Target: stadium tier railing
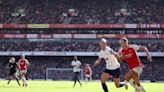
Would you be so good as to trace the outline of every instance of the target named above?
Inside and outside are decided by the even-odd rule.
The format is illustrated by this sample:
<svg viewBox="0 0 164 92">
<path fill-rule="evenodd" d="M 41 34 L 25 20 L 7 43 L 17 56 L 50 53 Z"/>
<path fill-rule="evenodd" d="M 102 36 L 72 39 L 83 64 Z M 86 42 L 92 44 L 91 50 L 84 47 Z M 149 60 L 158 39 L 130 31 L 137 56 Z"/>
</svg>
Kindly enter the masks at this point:
<svg viewBox="0 0 164 92">
<path fill-rule="evenodd" d="M 157 38 L 162 39 L 160 38 L 164 38 L 164 34 L 0 34 L 0 39 L 63 39 L 61 38 L 68 39 L 66 38 L 73 39 L 89 39 L 104 38 L 102 37 L 107 38 L 121 38 L 122 36 L 126 36 L 128 38 L 138 39 L 138 38 L 142 39 L 153 38 L 151 39 Z"/>
<path fill-rule="evenodd" d="M 33 29 L 38 28 L 164 28 L 164 24 L 0 24 L 0 28 L 35 28 Z"/>
<path fill-rule="evenodd" d="M 98 56 L 99 54 L 99 52 L 78 52 L 80 51 L 74 52 L 67 52 L 61 51 L 63 52 L 48 51 L 0 51 L 0 55 L 3 56 L 18 56 L 22 54 L 23 53 L 28 56 Z M 164 52 L 150 52 L 151 55 L 155 57 L 164 57 Z M 146 56 L 146 53 L 144 52 L 138 52 L 137 54 L 140 56 Z"/>
</svg>

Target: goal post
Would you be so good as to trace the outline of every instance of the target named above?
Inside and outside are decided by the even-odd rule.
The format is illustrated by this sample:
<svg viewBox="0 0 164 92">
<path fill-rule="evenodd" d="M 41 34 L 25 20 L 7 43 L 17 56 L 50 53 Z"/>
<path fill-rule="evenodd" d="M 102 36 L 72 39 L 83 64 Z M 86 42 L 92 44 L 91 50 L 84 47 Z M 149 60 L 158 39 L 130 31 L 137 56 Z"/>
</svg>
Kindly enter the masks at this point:
<svg viewBox="0 0 164 92">
<path fill-rule="evenodd" d="M 73 80 L 73 69 L 71 68 L 46 68 L 46 80 Z M 80 80 L 84 80 L 84 71 L 82 68 L 79 75 Z"/>
</svg>

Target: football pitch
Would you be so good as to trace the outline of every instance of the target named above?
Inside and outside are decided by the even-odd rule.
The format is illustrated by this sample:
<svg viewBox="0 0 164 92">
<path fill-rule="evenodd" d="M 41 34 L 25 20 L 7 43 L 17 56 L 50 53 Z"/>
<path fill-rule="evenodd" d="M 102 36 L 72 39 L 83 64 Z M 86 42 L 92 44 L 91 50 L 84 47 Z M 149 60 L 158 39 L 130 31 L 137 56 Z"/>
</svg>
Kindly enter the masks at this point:
<svg viewBox="0 0 164 92">
<path fill-rule="evenodd" d="M 8 85 L 7 86 L 7 81 L 1 80 L 0 83 L 0 92 L 103 92 L 102 88 L 101 90 L 101 86 L 100 82 L 90 82 L 86 84 L 84 83 L 86 82 L 83 82 L 83 86 L 81 88 L 78 83 L 77 85 L 74 89 L 72 86 L 73 86 L 73 82 L 69 81 L 29 81 L 29 83 L 28 87 L 22 87 L 17 85 L 16 81 L 10 81 L 12 82 Z M 145 88 L 147 91 L 148 92 L 164 92 L 164 83 L 142 83 Z M 108 84 L 109 92 L 134 92 L 134 90 L 129 84 L 129 89 L 127 90 L 126 91 L 124 87 L 122 88 L 115 88 L 114 83 L 112 82 L 108 82 Z"/>
</svg>

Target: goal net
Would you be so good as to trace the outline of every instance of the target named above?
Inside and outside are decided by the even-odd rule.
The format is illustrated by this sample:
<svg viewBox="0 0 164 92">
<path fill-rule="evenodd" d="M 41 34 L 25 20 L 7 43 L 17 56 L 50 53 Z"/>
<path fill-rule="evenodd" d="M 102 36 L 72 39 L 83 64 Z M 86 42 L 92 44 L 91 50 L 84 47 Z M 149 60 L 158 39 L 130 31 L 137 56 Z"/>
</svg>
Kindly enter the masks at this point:
<svg viewBox="0 0 164 92">
<path fill-rule="evenodd" d="M 71 68 L 47 68 L 46 71 L 46 80 L 73 80 L 73 69 Z M 80 80 L 84 80 L 84 71 L 82 68 L 81 71 L 79 75 Z"/>
</svg>

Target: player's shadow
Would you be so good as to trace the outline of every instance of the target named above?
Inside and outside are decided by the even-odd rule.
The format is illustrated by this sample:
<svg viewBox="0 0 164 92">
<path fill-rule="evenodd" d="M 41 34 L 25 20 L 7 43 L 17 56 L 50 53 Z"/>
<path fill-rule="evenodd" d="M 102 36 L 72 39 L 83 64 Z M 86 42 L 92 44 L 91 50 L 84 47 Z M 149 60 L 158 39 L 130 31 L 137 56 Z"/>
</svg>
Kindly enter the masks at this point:
<svg viewBox="0 0 164 92">
<path fill-rule="evenodd" d="M 54 88 L 71 88 L 73 87 L 67 86 L 54 86 Z"/>
<path fill-rule="evenodd" d="M 1 85 L 0 88 L 16 88 L 20 86 L 16 86 L 6 85 Z"/>
</svg>

